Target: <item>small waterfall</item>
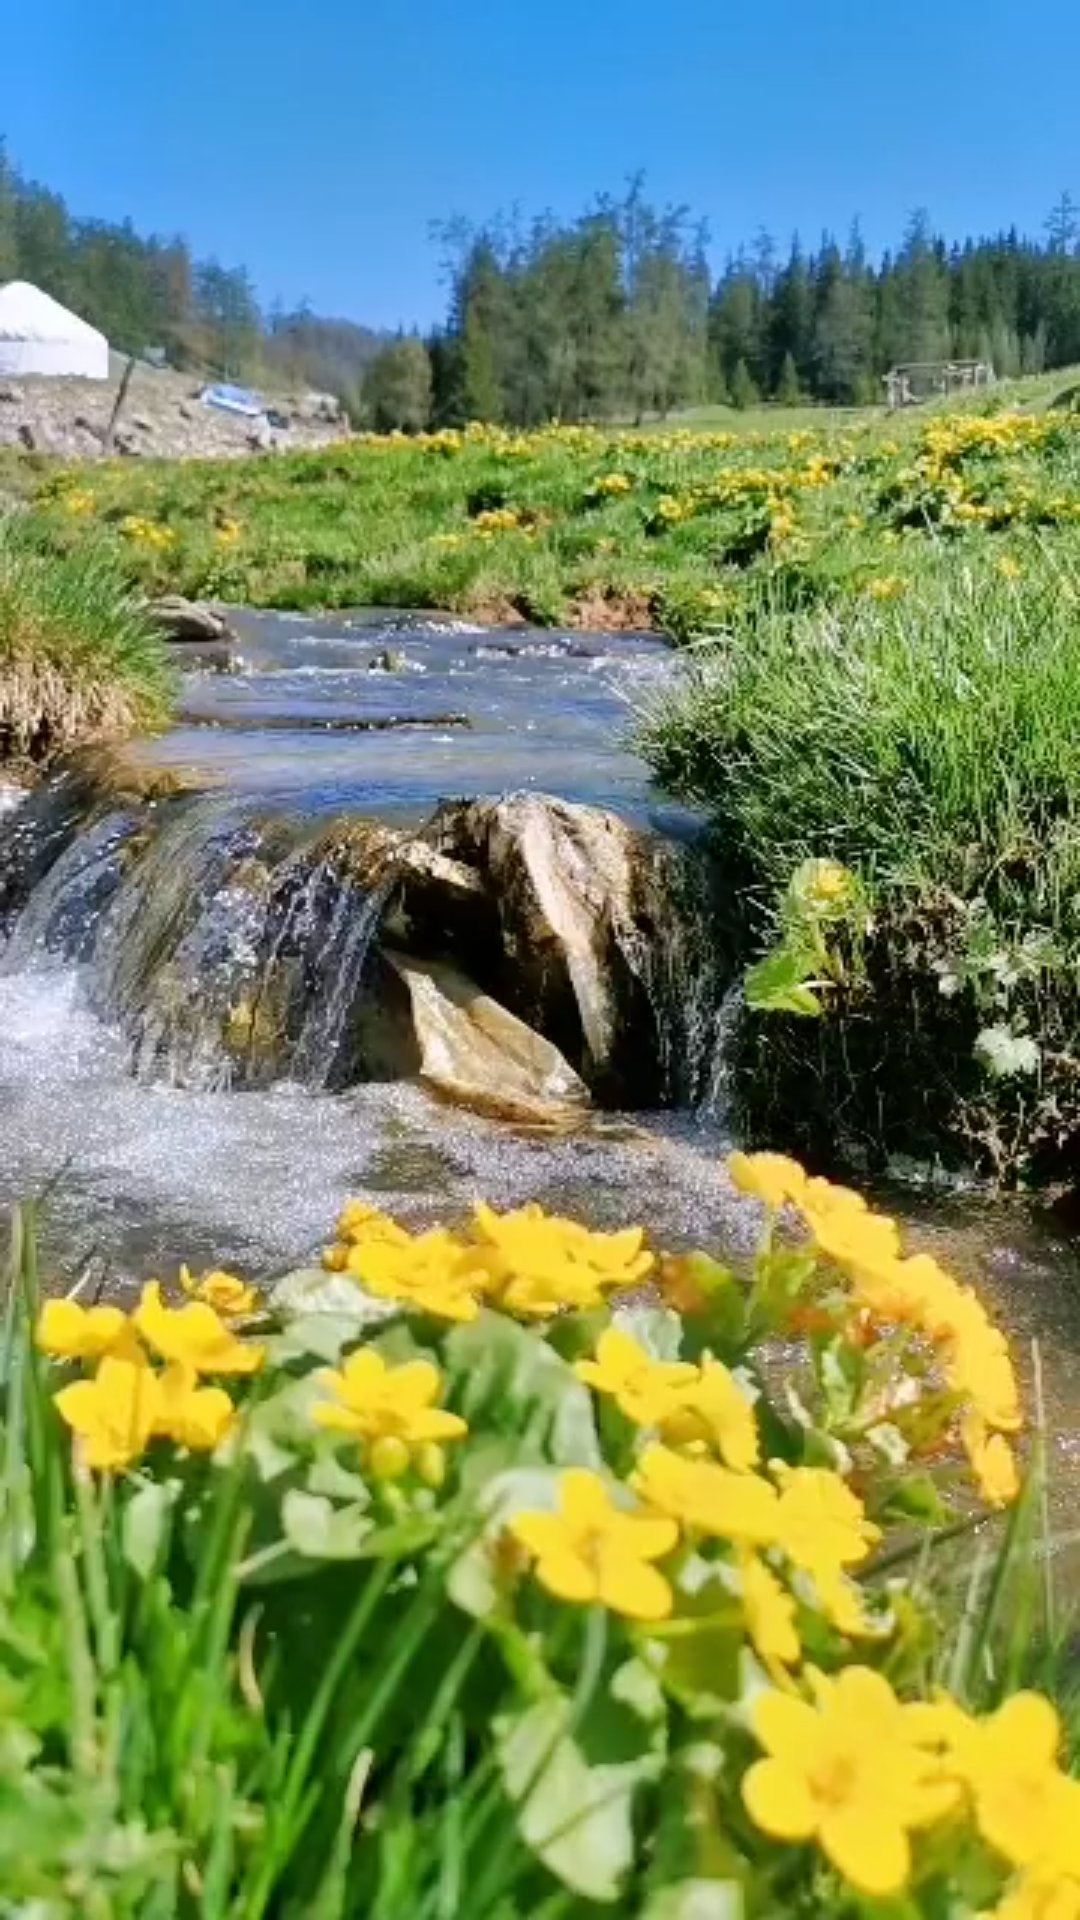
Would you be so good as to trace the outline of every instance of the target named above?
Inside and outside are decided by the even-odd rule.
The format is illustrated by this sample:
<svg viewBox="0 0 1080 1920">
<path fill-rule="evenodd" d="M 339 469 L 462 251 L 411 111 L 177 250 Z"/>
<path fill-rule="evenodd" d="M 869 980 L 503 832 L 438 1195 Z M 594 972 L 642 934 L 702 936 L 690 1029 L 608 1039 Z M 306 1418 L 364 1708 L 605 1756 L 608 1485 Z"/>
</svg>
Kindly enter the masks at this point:
<svg viewBox="0 0 1080 1920">
<path fill-rule="evenodd" d="M 362 979 L 372 944 L 383 919 L 391 884 L 385 881 L 364 896 L 354 884 L 341 886 L 318 960 L 319 977 L 306 1012 L 293 1058 L 293 1074 L 305 1085 L 322 1090 L 334 1086 L 349 1014 L 361 991 Z"/>
<path fill-rule="evenodd" d="M 451 968 L 462 1004 L 484 995 L 560 1051 L 600 1101 L 617 1107 L 687 1107 L 716 1118 L 726 1111 L 729 1044 L 739 1012 L 707 848 L 633 830 L 616 817 L 535 794 L 445 805 L 419 836 L 356 816 L 327 816 L 314 799 L 282 802 L 225 792 L 147 788 L 110 766 L 105 775 L 79 767 L 43 785 L 0 831 L 0 892 L 7 885 L 11 931 L 0 969 L 10 975 L 63 961 L 78 966 L 91 1007 L 124 1037 L 136 1076 L 206 1091 L 260 1087 L 284 1080 L 331 1093 L 365 1079 L 409 1077 L 422 1053 L 397 961 Z"/>
<path fill-rule="evenodd" d="M 11 975 L 64 960 L 85 962 L 94 950 L 103 916 L 122 883 L 126 864 L 137 849 L 144 832 L 143 824 L 129 813 L 114 813 L 94 822 L 70 843 L 33 891 L 23 913 L 15 920 L 9 940 L 0 957 L 0 973 Z"/>
</svg>

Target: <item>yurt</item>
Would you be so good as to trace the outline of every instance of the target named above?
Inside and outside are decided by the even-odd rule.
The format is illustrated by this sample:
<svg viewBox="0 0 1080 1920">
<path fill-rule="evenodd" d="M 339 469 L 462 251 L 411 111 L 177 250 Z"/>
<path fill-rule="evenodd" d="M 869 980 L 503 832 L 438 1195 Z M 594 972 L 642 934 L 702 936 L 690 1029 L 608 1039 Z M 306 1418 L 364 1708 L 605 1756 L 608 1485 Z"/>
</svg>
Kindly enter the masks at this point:
<svg viewBox="0 0 1080 1920">
<path fill-rule="evenodd" d="M 106 337 L 46 293 L 26 282 L 13 281 L 0 287 L 0 377 L 61 376 L 107 379 L 109 374 L 109 352 Z"/>
</svg>

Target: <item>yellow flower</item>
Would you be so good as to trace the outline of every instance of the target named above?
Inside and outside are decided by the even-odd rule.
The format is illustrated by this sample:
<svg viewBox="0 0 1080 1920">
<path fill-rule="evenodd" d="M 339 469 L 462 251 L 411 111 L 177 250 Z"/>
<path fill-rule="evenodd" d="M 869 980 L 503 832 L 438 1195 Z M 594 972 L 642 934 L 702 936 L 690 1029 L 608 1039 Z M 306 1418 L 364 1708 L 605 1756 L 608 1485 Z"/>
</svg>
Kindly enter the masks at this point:
<svg viewBox="0 0 1080 1920">
<path fill-rule="evenodd" d="M 662 1438 L 672 1445 L 696 1448 L 708 1447 L 717 1453 L 728 1467 L 741 1472 L 751 1472 L 759 1462 L 759 1440 L 753 1407 L 733 1375 L 722 1362 L 707 1356 L 702 1363 L 697 1381 L 681 1395 L 679 1405 L 662 1423 Z"/>
<path fill-rule="evenodd" d="M 997 1507 L 1009 1505 L 1017 1498 L 1020 1484 L 1018 1468 L 1012 1449 L 1003 1434 L 989 1432 L 985 1419 L 972 1407 L 961 1416 L 960 1437 L 981 1495 L 989 1505 Z"/>
<path fill-rule="evenodd" d="M 641 1426 L 658 1426 L 681 1402 L 681 1388 L 699 1379 L 699 1369 L 691 1363 L 658 1362 L 627 1333 L 617 1328 L 609 1328 L 602 1333 L 597 1343 L 595 1359 L 577 1362 L 575 1369 L 577 1376 L 599 1393 L 610 1395 L 628 1419 Z"/>
<path fill-rule="evenodd" d="M 805 1192 L 807 1176 L 797 1162 L 782 1155 L 764 1152 L 751 1154 L 736 1151 L 727 1160 L 727 1169 L 734 1184 L 740 1191 L 760 1200 L 775 1210 L 789 1203 L 799 1204 Z"/>
<path fill-rule="evenodd" d="M 1080 1880 L 1053 1874 L 1032 1873 L 1023 1875 L 1014 1882 L 998 1905 L 984 1916 L 984 1920 L 1080 1920 Z"/>
<path fill-rule="evenodd" d="M 795 1565 L 815 1574 L 820 1570 L 837 1569 L 862 1562 L 881 1537 L 879 1529 L 866 1520 L 862 1503 L 835 1471 L 821 1468 L 792 1467 L 783 1463 L 773 1463 L 772 1470 L 780 1488 L 775 1537 Z"/>
<path fill-rule="evenodd" d="M 587 1308 L 601 1304 L 604 1288 L 629 1288 L 645 1278 L 654 1264 L 652 1255 L 643 1247 L 644 1231 L 636 1227 L 613 1233 L 593 1232 L 576 1222 L 547 1214 L 535 1204 L 501 1215 L 482 1203 L 475 1209 L 474 1226 L 478 1257 L 489 1275 L 489 1284 L 501 1290 L 501 1303 L 510 1311 L 532 1317 L 548 1318 L 563 1308 Z"/>
<path fill-rule="evenodd" d="M 817 1705 L 775 1690 L 759 1696 L 752 1710 L 753 1729 L 768 1757 L 750 1766 L 742 1783 L 744 1802 L 756 1826 L 775 1839 L 799 1844 L 815 1839 L 834 1867 L 859 1892 L 881 1899 L 901 1892 L 910 1874 L 910 1831 L 939 1817 L 950 1806 L 931 1759 L 915 1744 L 905 1724 L 905 1710 L 882 1675 L 858 1666 L 844 1669 L 834 1682 L 819 1683 Z"/>
<path fill-rule="evenodd" d="M 770 1668 L 774 1665 L 789 1666 L 798 1662 L 801 1656 L 801 1646 L 797 1628 L 795 1602 L 773 1572 L 755 1553 L 745 1553 L 739 1560 L 742 1606 L 750 1639 L 761 1659 Z"/>
<path fill-rule="evenodd" d="M 173 1362 L 157 1378 L 158 1396 L 152 1428 L 153 1436 L 167 1438 L 190 1451 L 212 1451 L 220 1444 L 235 1422 L 235 1408 L 227 1393 L 218 1386 L 199 1386 L 197 1375 L 181 1363 Z"/>
<path fill-rule="evenodd" d="M 115 1306 L 103 1305 L 84 1308 L 75 1300 L 57 1299 L 45 1302 L 39 1316 L 35 1336 L 38 1347 L 50 1357 L 66 1360 L 95 1360 L 110 1353 L 121 1353 L 134 1360 L 138 1346 L 127 1316 Z"/>
<path fill-rule="evenodd" d="M 80 1455 L 89 1468 L 106 1471 L 127 1466 L 142 1454 L 150 1439 L 159 1410 L 160 1392 L 157 1375 L 145 1363 L 113 1356 L 102 1358 L 94 1378 L 75 1382 L 61 1389 L 53 1398 L 60 1415 L 75 1434 Z"/>
<path fill-rule="evenodd" d="M 415 1463 L 428 1484 L 439 1484 L 444 1470 L 440 1443 L 462 1437 L 469 1429 L 461 1417 L 434 1405 L 442 1386 L 439 1371 L 430 1361 L 416 1360 L 391 1367 L 377 1351 L 364 1347 L 347 1358 L 341 1371 L 325 1370 L 319 1376 L 321 1385 L 334 1397 L 314 1406 L 312 1416 L 317 1425 L 352 1436 L 363 1448 L 365 1461 L 376 1479 L 394 1479 Z"/>
<path fill-rule="evenodd" d="M 1013 557 L 1009 555 L 1004 555 L 999 558 L 997 565 L 998 571 L 1005 579 L 1014 581 L 1020 578 L 1023 570 L 1019 562 Z"/>
<path fill-rule="evenodd" d="M 671 1517 L 690 1530 L 723 1539 L 754 1545 L 772 1545 L 778 1537 L 779 1500 L 775 1489 L 758 1475 L 736 1472 L 707 1460 L 689 1459 L 656 1442 L 643 1449 L 632 1483 L 643 1503 Z"/>
<path fill-rule="evenodd" d="M 478 1294 L 486 1281 L 475 1255 L 443 1229 L 436 1229 L 400 1244 L 381 1239 L 363 1242 L 350 1253 L 348 1268 L 373 1294 L 435 1317 L 463 1322 L 475 1320 L 479 1312 Z"/>
<path fill-rule="evenodd" d="M 193 1276 L 185 1265 L 180 1268 L 180 1284 L 185 1294 L 190 1298 L 203 1302 L 224 1318 L 241 1317 L 253 1313 L 259 1306 L 258 1290 L 226 1271 L 216 1270 L 199 1277 Z"/>
<path fill-rule="evenodd" d="M 1080 1783 L 1061 1772 L 1056 1761 L 1061 1735 L 1057 1712 L 1046 1698 L 1030 1691 L 1013 1694 L 997 1711 L 981 1722 L 956 1723 L 955 1759 L 971 1791 L 978 1830 L 989 1845 L 1015 1868 L 1060 1872 L 1080 1876 Z"/>
<path fill-rule="evenodd" d="M 582 1604 L 600 1604 L 627 1617 L 647 1621 L 664 1619 L 672 1612 L 673 1596 L 667 1580 L 651 1563 L 666 1556 L 678 1542 L 678 1527 L 671 1518 L 646 1515 L 614 1506 L 600 1477 L 585 1469 L 569 1469 L 560 1476 L 558 1513 L 519 1513 L 508 1525 L 512 1536 L 536 1558 L 536 1578 L 558 1598 Z"/>
<path fill-rule="evenodd" d="M 179 1309 L 170 1309 L 162 1302 L 160 1282 L 153 1281 L 144 1286 L 141 1302 L 133 1317 L 135 1326 L 148 1345 L 166 1361 L 177 1362 L 196 1373 L 247 1374 L 259 1370 L 263 1363 L 264 1349 L 241 1341 L 222 1321 L 213 1308 L 200 1301 L 193 1301 Z"/>
</svg>

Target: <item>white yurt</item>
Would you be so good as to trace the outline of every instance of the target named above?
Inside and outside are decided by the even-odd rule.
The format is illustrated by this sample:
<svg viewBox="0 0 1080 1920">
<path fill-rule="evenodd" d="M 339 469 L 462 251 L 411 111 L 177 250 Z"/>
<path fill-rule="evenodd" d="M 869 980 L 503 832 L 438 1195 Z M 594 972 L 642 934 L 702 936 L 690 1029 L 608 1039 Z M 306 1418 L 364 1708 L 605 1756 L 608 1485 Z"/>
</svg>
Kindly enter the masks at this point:
<svg viewBox="0 0 1080 1920">
<path fill-rule="evenodd" d="M 109 378 L 109 350 L 105 336 L 47 294 L 27 282 L 13 281 L 0 287 L 0 376 L 73 376 L 96 379 Z"/>
</svg>

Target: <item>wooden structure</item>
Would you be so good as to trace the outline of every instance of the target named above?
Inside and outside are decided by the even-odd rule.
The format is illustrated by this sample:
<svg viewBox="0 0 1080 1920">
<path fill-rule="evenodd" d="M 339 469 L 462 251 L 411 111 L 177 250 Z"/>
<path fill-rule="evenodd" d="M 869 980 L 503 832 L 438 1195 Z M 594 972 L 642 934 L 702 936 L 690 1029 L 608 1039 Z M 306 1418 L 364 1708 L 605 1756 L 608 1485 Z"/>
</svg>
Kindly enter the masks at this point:
<svg viewBox="0 0 1080 1920">
<path fill-rule="evenodd" d="M 922 403 L 928 400 L 989 387 L 995 383 L 994 369 L 989 362 L 978 360 L 950 360 L 896 365 L 884 376 L 887 404 L 891 410 Z"/>
</svg>

